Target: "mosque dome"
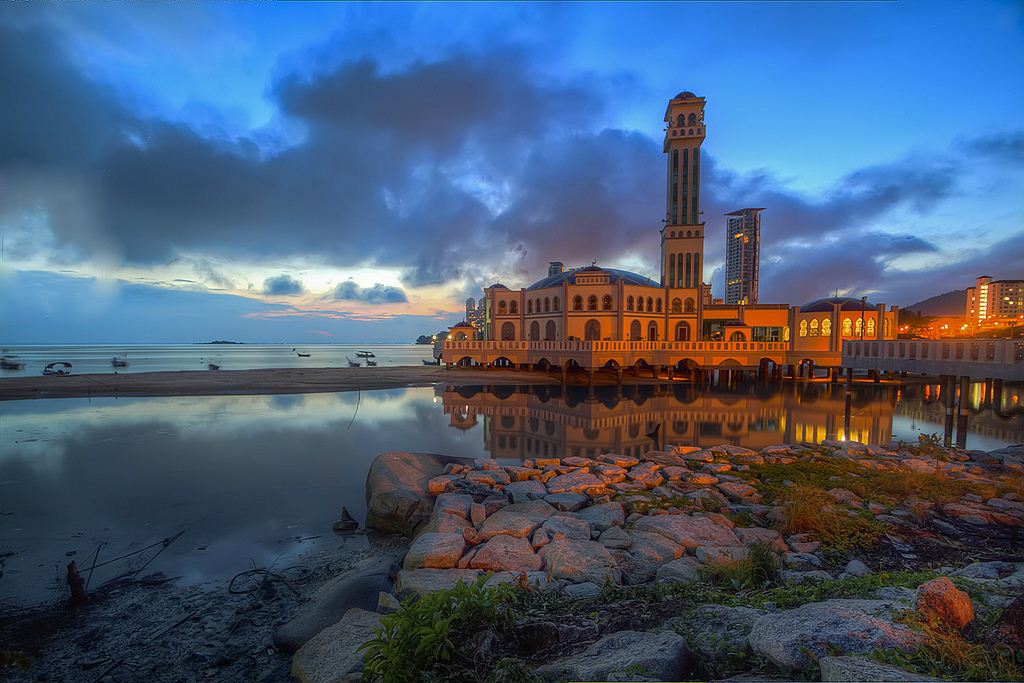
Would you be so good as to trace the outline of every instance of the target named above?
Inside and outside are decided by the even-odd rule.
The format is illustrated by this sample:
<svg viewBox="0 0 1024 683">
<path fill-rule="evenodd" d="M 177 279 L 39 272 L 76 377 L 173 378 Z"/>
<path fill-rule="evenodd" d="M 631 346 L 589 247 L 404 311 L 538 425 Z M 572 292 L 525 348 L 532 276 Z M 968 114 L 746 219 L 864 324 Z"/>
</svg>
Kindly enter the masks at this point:
<svg viewBox="0 0 1024 683">
<path fill-rule="evenodd" d="M 840 304 L 840 310 L 849 311 L 859 311 L 861 310 L 872 311 L 876 310 L 876 306 L 869 302 L 862 303 L 862 299 L 849 297 L 833 297 L 829 298 L 824 298 L 812 301 L 801 307 L 801 313 L 826 312 L 830 312 L 835 304 Z"/>
<path fill-rule="evenodd" d="M 676 95 L 675 99 L 696 99 L 697 96 L 691 91 L 683 91 Z"/>
<path fill-rule="evenodd" d="M 660 287 L 658 283 L 644 276 L 624 270 L 594 266 L 588 266 L 583 268 L 573 269 L 551 275 L 540 280 L 527 287 L 528 290 L 540 289 L 560 285 L 563 281 L 569 284 L 575 284 L 577 274 L 598 273 L 605 273 L 609 275 L 611 283 L 616 283 L 621 280 L 628 284 L 655 287 Z"/>
</svg>

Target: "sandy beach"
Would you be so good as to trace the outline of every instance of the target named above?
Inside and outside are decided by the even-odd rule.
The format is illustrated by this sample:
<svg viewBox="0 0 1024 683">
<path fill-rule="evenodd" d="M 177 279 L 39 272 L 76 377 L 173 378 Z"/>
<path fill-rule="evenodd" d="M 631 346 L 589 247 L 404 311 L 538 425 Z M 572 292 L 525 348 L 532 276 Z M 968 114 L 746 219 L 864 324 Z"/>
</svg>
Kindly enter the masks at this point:
<svg viewBox="0 0 1024 683">
<path fill-rule="evenodd" d="M 488 384 L 492 385 L 553 384 L 559 382 L 555 377 L 542 374 L 499 370 L 486 371 L 469 369 L 448 370 L 439 366 L 404 367 L 300 369 L 288 368 L 227 371 L 187 371 L 116 374 L 111 373 L 59 376 L 37 376 L 0 379 L 0 400 L 12 400 L 101 396 L 162 396 L 317 393 L 427 386 L 439 383 L 458 385 Z"/>
</svg>

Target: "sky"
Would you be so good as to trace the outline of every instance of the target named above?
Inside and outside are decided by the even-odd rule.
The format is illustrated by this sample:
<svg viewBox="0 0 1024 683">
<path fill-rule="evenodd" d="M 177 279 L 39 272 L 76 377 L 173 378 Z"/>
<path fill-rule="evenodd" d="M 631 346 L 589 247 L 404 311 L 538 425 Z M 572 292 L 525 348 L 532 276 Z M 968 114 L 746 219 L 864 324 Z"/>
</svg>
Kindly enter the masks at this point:
<svg viewBox="0 0 1024 683">
<path fill-rule="evenodd" d="M 1024 277 L 1024 3 L 973 2 L 385 3 L 9 3 L 0 6 L 0 343 L 166 343 L 210 340 L 314 342 L 407 342 L 462 319 L 465 299 L 495 282 L 521 288 L 542 277 L 550 260 L 621 267 L 657 278 L 666 179 L 661 140 L 665 103 L 683 89 L 707 97 L 702 196 L 706 234 L 704 279 L 723 294 L 724 213 L 747 206 L 767 207 L 762 217 L 761 301 L 798 304 L 837 292 L 902 306 L 973 283 L 975 276 Z"/>
</svg>

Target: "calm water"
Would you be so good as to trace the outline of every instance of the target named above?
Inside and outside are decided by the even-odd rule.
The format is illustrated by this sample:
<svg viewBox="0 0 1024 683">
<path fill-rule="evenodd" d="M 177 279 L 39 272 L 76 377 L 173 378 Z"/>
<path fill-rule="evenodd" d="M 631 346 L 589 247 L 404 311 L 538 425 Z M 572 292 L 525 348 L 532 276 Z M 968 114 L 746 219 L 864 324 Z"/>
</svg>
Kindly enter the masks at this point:
<svg viewBox="0 0 1024 683">
<path fill-rule="evenodd" d="M 379 366 L 420 366 L 423 359 L 432 360 L 432 346 L 409 344 L 381 345 L 260 345 L 256 344 L 230 345 L 195 344 L 191 345 L 91 345 L 5 346 L 2 353 L 18 356 L 25 364 L 24 370 L 0 370 L 0 377 L 38 375 L 47 363 L 58 361 L 71 362 L 75 374 L 118 372 L 137 372 L 192 370 L 206 370 L 208 363 L 214 363 L 226 370 L 273 368 L 314 368 L 347 366 L 346 356 L 354 361 L 364 362 L 355 356 L 356 351 L 369 351 L 375 354 Z M 129 360 L 129 367 L 114 368 L 110 362 L 114 356 Z M 299 352 L 308 353 L 309 357 L 298 357 Z"/>
<path fill-rule="evenodd" d="M 365 478 L 373 457 L 386 450 L 407 450 L 516 459 L 538 455 L 584 455 L 610 451 L 639 454 L 655 444 L 646 434 L 659 424 L 661 442 L 708 446 L 726 442 L 756 448 L 775 443 L 844 436 L 842 389 L 823 384 L 702 390 L 681 384 L 668 387 L 655 386 L 567 390 L 558 387 L 418 388 L 371 392 L 311 395 L 40 400 L 0 402 L 0 603 L 31 603 L 60 595 L 65 562 L 71 557 L 87 568 L 98 545 L 104 542 L 99 561 L 121 555 L 181 531 L 186 532 L 147 568 L 195 582 L 222 580 L 252 566 L 285 565 L 309 548 L 353 547 L 366 540 L 336 536 L 330 530 L 343 504 L 357 517 L 365 515 Z M 942 410 L 931 387 L 859 387 L 851 417 L 851 437 L 878 442 L 942 431 Z M 1024 441 L 1024 416 L 1001 417 L 991 408 L 980 407 L 971 424 L 980 430 L 969 437 L 968 447 L 989 449 Z M 94 585 L 126 567 L 121 562 L 96 573 Z M 1009 390 L 1003 397 L 1004 406 L 1021 401 Z"/>
</svg>

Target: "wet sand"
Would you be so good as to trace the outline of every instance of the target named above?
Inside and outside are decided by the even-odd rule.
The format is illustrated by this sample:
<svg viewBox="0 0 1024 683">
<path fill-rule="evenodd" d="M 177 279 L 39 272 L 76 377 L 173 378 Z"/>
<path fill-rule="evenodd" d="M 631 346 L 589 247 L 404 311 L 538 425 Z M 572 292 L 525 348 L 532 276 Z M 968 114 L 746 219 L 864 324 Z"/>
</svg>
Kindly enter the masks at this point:
<svg viewBox="0 0 1024 683">
<path fill-rule="evenodd" d="M 453 385 L 500 385 L 555 384 L 559 381 L 554 375 L 503 370 L 451 369 L 437 366 L 399 367 L 298 369 L 291 368 L 218 371 L 179 371 L 121 374 L 110 373 L 74 375 L 65 377 L 37 376 L 0 379 L 0 400 L 105 396 L 161 396 L 279 394 L 337 392 L 423 386 L 443 383 Z"/>
</svg>

